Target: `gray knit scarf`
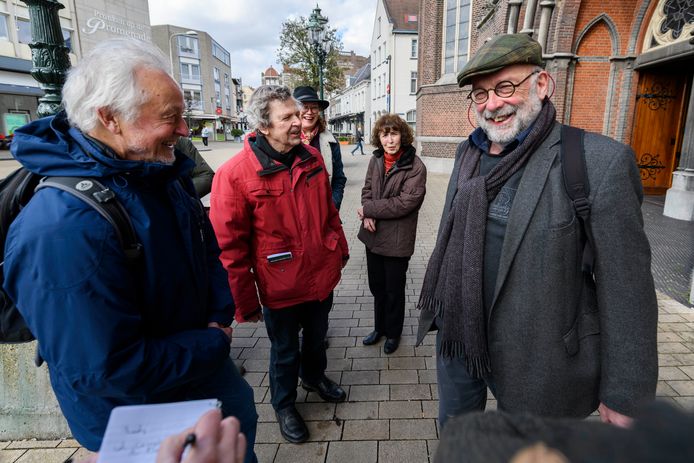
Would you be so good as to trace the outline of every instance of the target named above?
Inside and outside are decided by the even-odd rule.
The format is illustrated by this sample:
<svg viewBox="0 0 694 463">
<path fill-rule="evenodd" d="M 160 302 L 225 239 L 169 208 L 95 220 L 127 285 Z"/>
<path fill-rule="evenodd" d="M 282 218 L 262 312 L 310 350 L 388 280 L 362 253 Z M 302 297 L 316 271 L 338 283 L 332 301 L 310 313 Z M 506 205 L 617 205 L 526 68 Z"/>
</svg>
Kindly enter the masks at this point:
<svg viewBox="0 0 694 463">
<path fill-rule="evenodd" d="M 480 378 L 488 375 L 492 371 L 487 347 L 486 328 L 483 301 L 483 255 L 488 203 L 493 200 L 507 180 L 522 167 L 550 132 L 555 121 L 556 110 L 547 98 L 533 126 L 522 143 L 509 153 L 485 176 L 479 176 L 479 163 L 481 151 L 468 143 L 460 146 L 464 148 L 456 195 L 438 237 L 436 245 L 428 264 L 418 305 L 419 310 L 432 312 L 442 317 L 440 355 L 447 357 L 463 357 L 468 371 L 473 377 Z"/>
</svg>

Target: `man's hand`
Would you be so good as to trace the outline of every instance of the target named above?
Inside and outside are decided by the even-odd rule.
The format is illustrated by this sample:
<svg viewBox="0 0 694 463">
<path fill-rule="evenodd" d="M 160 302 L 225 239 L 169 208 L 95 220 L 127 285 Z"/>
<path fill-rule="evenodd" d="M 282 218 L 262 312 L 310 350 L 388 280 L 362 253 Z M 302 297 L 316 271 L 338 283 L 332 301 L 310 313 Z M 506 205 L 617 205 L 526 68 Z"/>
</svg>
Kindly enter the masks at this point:
<svg viewBox="0 0 694 463">
<path fill-rule="evenodd" d="M 375 219 L 371 218 L 364 218 L 363 221 L 364 228 L 368 231 L 372 232 L 376 232 L 376 223 Z"/>
<path fill-rule="evenodd" d="M 357 213 L 359 220 L 364 220 L 363 207 L 359 207 L 357 210 Z"/>
<path fill-rule="evenodd" d="M 156 463 L 243 463 L 246 447 L 246 438 L 240 431 L 240 422 L 234 417 L 229 417 L 223 420 L 219 410 L 213 410 L 206 413 L 198 420 L 193 429 L 189 429 L 179 434 L 168 437 L 162 443 L 157 454 Z M 181 460 L 183 454 L 186 437 L 193 431 L 196 439 L 185 458 Z"/>
<path fill-rule="evenodd" d="M 230 343 L 232 339 L 233 328 L 232 330 L 231 326 L 225 327 L 216 322 L 210 322 L 209 324 L 208 322 L 208 327 L 218 328 L 218 329 L 222 330 L 229 340 Z"/>
<path fill-rule="evenodd" d="M 633 422 L 633 418 L 619 413 L 611 409 L 601 402 L 598 409 L 600 416 L 602 422 L 612 424 L 618 427 L 625 428 L 630 428 Z"/>
</svg>

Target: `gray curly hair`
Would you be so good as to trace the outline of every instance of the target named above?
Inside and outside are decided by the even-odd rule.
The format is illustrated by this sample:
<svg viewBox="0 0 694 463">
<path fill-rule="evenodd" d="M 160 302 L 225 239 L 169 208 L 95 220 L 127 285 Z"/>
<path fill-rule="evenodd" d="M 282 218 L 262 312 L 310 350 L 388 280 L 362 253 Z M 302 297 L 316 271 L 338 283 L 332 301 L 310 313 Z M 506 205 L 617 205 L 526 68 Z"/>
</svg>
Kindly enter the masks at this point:
<svg viewBox="0 0 694 463">
<path fill-rule="evenodd" d="M 270 102 L 277 100 L 284 102 L 288 100 L 293 100 L 299 109 L 301 104 L 292 96 L 292 93 L 288 87 L 276 85 L 265 85 L 257 88 L 253 93 L 248 104 L 247 114 L 249 126 L 252 130 L 265 129 L 271 125 L 270 116 Z"/>
</svg>

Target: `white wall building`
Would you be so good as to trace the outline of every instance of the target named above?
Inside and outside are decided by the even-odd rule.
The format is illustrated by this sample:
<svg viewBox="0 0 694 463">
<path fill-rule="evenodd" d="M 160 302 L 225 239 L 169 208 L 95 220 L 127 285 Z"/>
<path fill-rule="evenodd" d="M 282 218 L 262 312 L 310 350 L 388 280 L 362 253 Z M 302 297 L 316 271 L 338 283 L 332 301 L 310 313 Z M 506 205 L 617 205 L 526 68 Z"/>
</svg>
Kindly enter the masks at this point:
<svg viewBox="0 0 694 463">
<path fill-rule="evenodd" d="M 344 136 L 348 137 L 356 135 L 357 127 L 361 130 L 367 140 L 369 136 L 371 127 L 369 122 L 371 111 L 371 96 L 370 63 L 368 62 L 352 77 L 348 77 L 347 87 L 329 98 L 331 104 L 326 111 L 326 117 L 330 125 L 330 130 L 337 136 Z"/>
<path fill-rule="evenodd" d="M 383 113 L 397 113 L 415 129 L 416 116 L 417 67 L 418 47 L 418 22 L 419 0 L 378 0 L 371 43 L 371 110 L 370 127 Z"/>
</svg>

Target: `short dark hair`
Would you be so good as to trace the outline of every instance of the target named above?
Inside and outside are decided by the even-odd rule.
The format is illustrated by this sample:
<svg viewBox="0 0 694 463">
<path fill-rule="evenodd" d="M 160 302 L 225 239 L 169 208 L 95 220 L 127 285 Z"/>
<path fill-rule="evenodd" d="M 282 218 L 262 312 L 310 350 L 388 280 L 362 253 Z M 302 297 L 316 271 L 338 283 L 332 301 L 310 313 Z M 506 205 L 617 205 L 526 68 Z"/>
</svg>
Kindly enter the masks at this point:
<svg viewBox="0 0 694 463">
<path fill-rule="evenodd" d="M 375 124 L 371 134 L 371 144 L 378 149 L 383 149 L 380 139 L 381 132 L 388 133 L 392 131 L 398 131 L 401 135 L 401 146 L 404 147 L 412 145 L 414 141 L 414 135 L 412 130 L 405 120 L 395 114 L 385 114 L 378 119 Z"/>
</svg>

